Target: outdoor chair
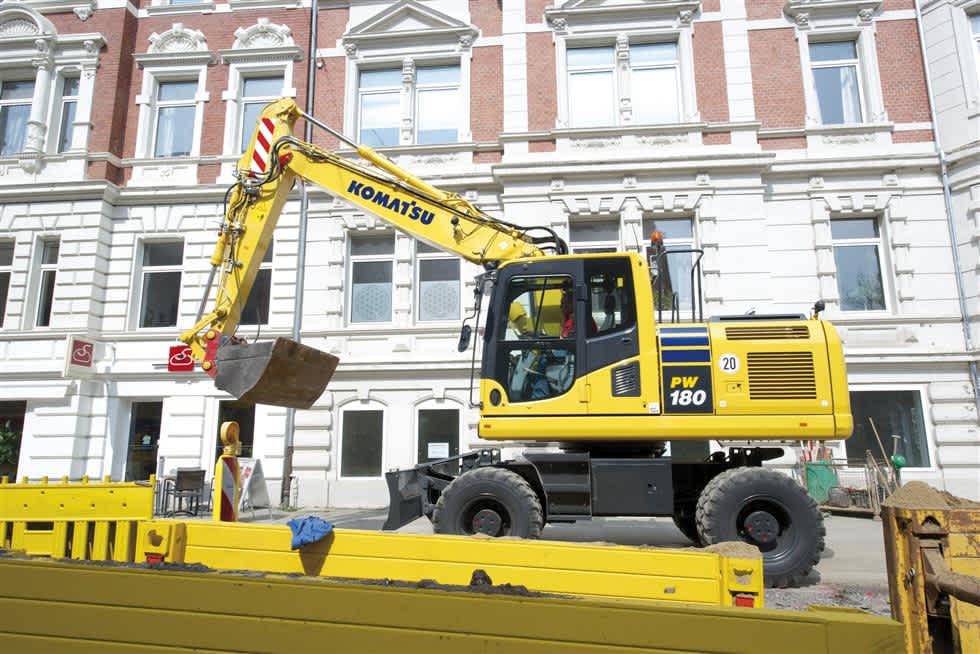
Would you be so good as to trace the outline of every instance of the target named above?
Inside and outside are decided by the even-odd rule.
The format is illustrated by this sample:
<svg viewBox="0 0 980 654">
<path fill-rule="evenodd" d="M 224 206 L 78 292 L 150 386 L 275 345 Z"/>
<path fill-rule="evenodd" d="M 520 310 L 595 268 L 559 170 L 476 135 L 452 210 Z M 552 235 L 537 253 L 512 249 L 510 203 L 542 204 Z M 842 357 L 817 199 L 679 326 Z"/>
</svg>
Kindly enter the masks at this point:
<svg viewBox="0 0 980 654">
<path fill-rule="evenodd" d="M 201 507 L 202 500 L 206 501 L 207 487 L 205 481 L 205 470 L 192 468 L 177 468 L 175 479 L 165 488 L 164 506 L 169 508 L 167 515 L 172 516 L 179 514 L 196 516 Z M 185 509 L 185 499 L 188 504 Z"/>
</svg>

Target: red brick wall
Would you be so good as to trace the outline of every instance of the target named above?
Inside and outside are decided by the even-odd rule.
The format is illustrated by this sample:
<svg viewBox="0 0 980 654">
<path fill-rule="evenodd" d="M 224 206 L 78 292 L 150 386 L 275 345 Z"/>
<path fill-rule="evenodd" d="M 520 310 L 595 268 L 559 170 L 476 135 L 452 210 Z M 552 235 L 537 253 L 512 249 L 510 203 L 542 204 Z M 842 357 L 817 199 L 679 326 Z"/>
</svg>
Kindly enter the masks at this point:
<svg viewBox="0 0 980 654">
<path fill-rule="evenodd" d="M 321 58 L 322 66 L 317 69 L 315 90 L 314 115 L 327 125 L 339 131 L 343 131 L 343 116 L 346 88 L 346 71 L 347 57 Z M 334 46 L 348 28 L 349 10 L 345 6 L 320 10 L 318 18 L 318 35 L 319 47 L 328 48 Z M 339 144 L 338 139 L 319 129 L 313 129 L 314 143 L 328 149 L 336 149 Z"/>
<path fill-rule="evenodd" d="M 473 25 L 480 29 L 482 36 L 499 36 L 502 32 L 502 9 L 500 4 L 495 0 L 469 0 L 469 5 L 470 19 Z"/>
<path fill-rule="evenodd" d="M 530 141 L 528 145 L 529 152 L 537 153 L 538 152 L 556 152 L 556 144 L 554 140 L 548 140 L 546 141 Z"/>
<path fill-rule="evenodd" d="M 718 133 L 707 133 L 703 135 L 702 140 L 704 145 L 712 145 L 731 144 L 731 132 L 720 132 Z"/>
<path fill-rule="evenodd" d="M 894 143 L 925 142 L 933 141 L 933 132 L 930 130 L 915 130 L 911 131 L 893 132 L 892 139 Z"/>
<path fill-rule="evenodd" d="M 557 4 L 554 0 L 526 0 L 526 23 L 533 24 L 545 22 L 544 13 L 545 8 Z"/>
<path fill-rule="evenodd" d="M 897 10 L 914 9 L 914 0 L 884 0 L 883 7 L 884 11 Z"/>
<path fill-rule="evenodd" d="M 931 120 L 929 102 L 919 44 L 917 27 L 915 20 L 903 20 L 899 21 L 879 21 L 876 25 L 876 37 L 877 53 L 884 103 L 889 119 L 894 122 L 927 122 Z"/>
<path fill-rule="evenodd" d="M 702 12 L 716 12 L 720 11 L 720 0 L 703 0 L 701 8 Z"/>
<path fill-rule="evenodd" d="M 318 46 L 322 48 L 328 48 L 333 47 L 338 39 L 340 39 L 348 27 L 349 15 L 349 9 L 346 7 L 331 7 L 329 8 L 321 8 L 318 13 Z"/>
<path fill-rule="evenodd" d="M 748 19 L 762 19 L 777 18 L 783 15 L 783 8 L 786 4 L 785 0 L 745 0 L 746 10 Z"/>
<path fill-rule="evenodd" d="M 475 152 L 473 161 L 477 164 L 488 163 L 499 163 L 502 159 L 502 151 L 484 151 L 482 152 Z"/>
<path fill-rule="evenodd" d="M 477 142 L 496 139 L 503 130 L 503 53 L 502 46 L 474 48 L 471 69 L 471 128 L 473 140 Z"/>
<path fill-rule="evenodd" d="M 805 137 L 778 137 L 774 138 L 759 138 L 759 144 L 763 150 L 799 149 L 805 149 L 807 145 Z"/>
<path fill-rule="evenodd" d="M 546 33 L 533 33 L 527 35 L 528 97 L 528 125 L 530 130 L 549 130 L 555 127 L 557 112 L 557 92 L 555 70 L 555 53 L 551 32 Z"/>
<path fill-rule="evenodd" d="M 762 128 L 803 127 L 805 118 L 805 102 L 799 58 L 799 50 L 792 28 L 755 30 L 749 32 L 749 43 L 754 99 L 757 117 L 762 123 Z"/>
<path fill-rule="evenodd" d="M 722 24 L 718 22 L 698 23 L 694 31 L 694 58 L 697 104 L 702 120 L 710 122 L 725 121 L 729 120 L 726 74 L 724 64 L 724 46 L 722 32 Z"/>
</svg>

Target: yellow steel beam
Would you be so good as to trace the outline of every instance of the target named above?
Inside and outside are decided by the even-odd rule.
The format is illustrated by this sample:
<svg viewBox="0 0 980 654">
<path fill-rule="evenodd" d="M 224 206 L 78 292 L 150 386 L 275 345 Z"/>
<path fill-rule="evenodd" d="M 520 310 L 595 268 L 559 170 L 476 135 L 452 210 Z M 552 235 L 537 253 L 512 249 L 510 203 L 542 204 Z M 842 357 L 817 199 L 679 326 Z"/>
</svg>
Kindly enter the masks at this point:
<svg viewBox="0 0 980 654">
<path fill-rule="evenodd" d="M 361 579 L 435 580 L 445 584 L 468 584 L 475 569 L 483 569 L 495 583 L 520 584 L 534 590 L 583 596 L 654 599 L 714 605 L 733 606 L 735 594 L 752 594 L 756 607 L 763 604 L 762 560 L 756 554 L 742 558 L 701 550 L 675 550 L 592 544 L 578 544 L 516 539 L 499 539 L 403 534 L 336 529 L 326 539 L 293 552 L 290 547 L 291 532 L 285 525 L 259 525 L 194 521 L 158 520 L 141 523 L 136 560 L 145 561 L 147 554 L 162 554 L 167 562 L 202 564 L 216 569 L 249 570 Z"/>
<path fill-rule="evenodd" d="M 659 652 L 753 653 L 763 651 L 821 654 L 845 652 L 898 653 L 904 648 L 899 624 L 857 611 L 827 610 L 795 612 L 714 607 L 652 601 L 509 595 L 474 591 L 374 586 L 317 579 L 140 569 L 37 560 L 0 560 L 0 646 L 5 651 L 42 651 L 77 652 L 112 651 L 121 645 L 167 652 L 197 648 L 208 651 L 261 652 L 355 651 L 540 653 Z"/>
</svg>

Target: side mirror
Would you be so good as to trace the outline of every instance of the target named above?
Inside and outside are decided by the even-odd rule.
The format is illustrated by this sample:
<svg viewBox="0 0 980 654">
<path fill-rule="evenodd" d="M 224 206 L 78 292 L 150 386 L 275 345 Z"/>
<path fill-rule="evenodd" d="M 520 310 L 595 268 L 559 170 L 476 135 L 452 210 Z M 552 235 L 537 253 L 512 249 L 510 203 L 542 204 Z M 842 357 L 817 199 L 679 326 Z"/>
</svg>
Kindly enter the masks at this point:
<svg viewBox="0 0 980 654">
<path fill-rule="evenodd" d="M 821 300 L 817 300 L 813 306 L 812 315 L 813 319 L 817 319 L 819 316 L 819 314 L 825 310 L 825 303 Z"/>
<path fill-rule="evenodd" d="M 458 345 L 458 352 L 465 352 L 469 347 L 472 331 L 471 325 L 464 324 L 461 329 Z"/>
</svg>

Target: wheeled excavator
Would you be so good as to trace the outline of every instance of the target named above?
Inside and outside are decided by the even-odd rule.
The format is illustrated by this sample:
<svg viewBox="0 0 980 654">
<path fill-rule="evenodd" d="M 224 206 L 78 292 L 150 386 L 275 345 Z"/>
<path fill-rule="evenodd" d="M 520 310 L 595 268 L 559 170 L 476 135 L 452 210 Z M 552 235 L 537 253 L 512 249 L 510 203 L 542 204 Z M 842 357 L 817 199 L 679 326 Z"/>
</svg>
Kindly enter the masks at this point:
<svg viewBox="0 0 980 654">
<path fill-rule="evenodd" d="M 427 244 L 483 266 L 476 280 L 473 312 L 463 320 L 458 351 L 472 347 L 471 401 L 479 410 L 478 435 L 484 440 L 528 445 L 522 455 L 506 459 L 492 447 L 387 473 L 390 501 L 386 530 L 426 515 L 439 533 L 537 537 L 546 523 L 568 523 L 604 516 L 670 516 L 688 538 L 701 545 L 742 539 L 763 552 L 768 585 L 796 585 L 813 569 L 824 548 L 824 527 L 815 503 L 793 479 L 762 464 L 782 456 L 785 441 L 847 439 L 852 424 L 842 344 L 832 324 L 819 318 L 820 302 L 809 317 L 804 314 L 716 316 L 704 321 L 700 300 L 691 300 L 690 320 L 679 308 L 668 259 L 674 253 L 655 232 L 648 253 L 571 254 L 564 240 L 548 227 L 519 225 L 493 217 L 458 195 L 430 185 L 371 148 L 355 142 L 300 110 L 292 99 L 280 99 L 263 109 L 249 147 L 238 162 L 197 323 L 180 336 L 218 387 L 245 401 L 305 409 L 315 404 L 338 365 L 338 358 L 288 339 L 249 343 L 235 335 L 240 317 L 290 191 L 297 179 L 320 186 L 332 195 Z M 351 149 L 332 153 L 293 136 L 294 125 L 300 117 L 327 131 Z M 688 249 L 692 287 L 700 298 L 700 251 Z M 711 453 L 710 442 L 740 443 Z M 483 331 L 482 345 L 471 344 L 474 327 Z M 206 312 L 211 285 L 217 276 L 215 300 Z"/>
</svg>

